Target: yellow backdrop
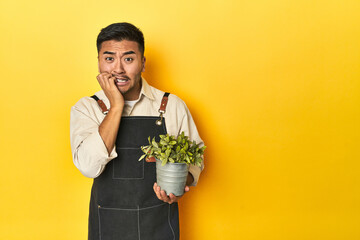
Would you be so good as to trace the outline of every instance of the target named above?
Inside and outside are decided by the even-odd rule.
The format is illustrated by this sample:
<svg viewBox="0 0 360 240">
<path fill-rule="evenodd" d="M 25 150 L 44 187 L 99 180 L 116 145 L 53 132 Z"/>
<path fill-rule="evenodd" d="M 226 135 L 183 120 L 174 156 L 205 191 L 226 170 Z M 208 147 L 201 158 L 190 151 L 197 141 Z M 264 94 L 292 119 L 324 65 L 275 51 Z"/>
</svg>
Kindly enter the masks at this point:
<svg viewBox="0 0 360 240">
<path fill-rule="evenodd" d="M 92 180 L 82 176 L 72 163 L 69 139 L 69 119 L 70 107 L 83 96 L 89 96 L 100 89 L 96 80 L 97 66 L 95 40 L 100 29 L 113 22 L 128 21 L 140 27 L 145 34 L 147 63 L 145 77 L 154 86 L 174 93 L 186 102 L 194 117 L 202 137 L 208 146 L 204 171 L 197 187 L 192 189 L 181 201 L 181 234 L 183 240 L 214 239 L 275 240 L 334 239 L 360 240 L 360 187 L 360 13 L 360 0 L 296 0 L 246 0 L 123 1 L 67 0 L 59 1 L 37 0 L 0 0 L 0 26 L 1 108 L 0 129 L 1 133 L 0 216 L 0 239 L 30 239 L 43 240 L 86 239 L 88 204 Z"/>
</svg>

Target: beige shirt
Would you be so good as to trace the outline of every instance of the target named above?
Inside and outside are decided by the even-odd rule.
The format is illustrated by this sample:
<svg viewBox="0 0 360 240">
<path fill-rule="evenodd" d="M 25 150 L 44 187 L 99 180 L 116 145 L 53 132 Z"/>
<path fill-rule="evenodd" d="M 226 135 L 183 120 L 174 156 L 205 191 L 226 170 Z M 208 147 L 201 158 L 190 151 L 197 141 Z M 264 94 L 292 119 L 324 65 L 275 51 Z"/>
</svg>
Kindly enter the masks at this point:
<svg viewBox="0 0 360 240">
<path fill-rule="evenodd" d="M 70 136 L 73 161 L 75 165 L 85 177 L 94 178 L 100 175 L 105 168 L 108 162 L 117 157 L 115 145 L 109 157 L 107 149 L 98 131 L 98 128 L 105 116 L 95 100 L 89 97 L 84 97 L 77 102 L 71 109 L 70 130 Z M 192 141 L 194 140 L 202 146 L 203 142 L 200 137 L 192 117 L 186 105 L 181 99 L 174 95 L 170 94 L 164 117 L 168 134 L 178 136 L 183 131 Z M 160 116 L 158 111 L 164 92 L 157 89 L 151 86 L 142 78 L 142 87 L 139 99 L 132 106 L 125 103 L 122 116 Z M 193 186 L 197 184 L 199 176 L 204 166 L 203 163 L 201 167 L 190 165 L 189 172 L 193 175 L 194 179 Z M 109 101 L 103 91 L 99 91 L 95 95 L 103 101 L 108 108 L 110 108 Z"/>
</svg>

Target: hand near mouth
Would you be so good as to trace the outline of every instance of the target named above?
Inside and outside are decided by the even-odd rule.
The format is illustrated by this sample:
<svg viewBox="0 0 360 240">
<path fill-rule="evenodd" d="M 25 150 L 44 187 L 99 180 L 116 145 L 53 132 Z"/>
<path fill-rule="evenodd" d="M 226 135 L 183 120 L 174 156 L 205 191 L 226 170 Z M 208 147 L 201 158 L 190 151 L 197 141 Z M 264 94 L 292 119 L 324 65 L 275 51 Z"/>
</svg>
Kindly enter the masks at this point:
<svg viewBox="0 0 360 240">
<path fill-rule="evenodd" d="M 97 77 L 97 79 L 107 98 L 109 99 L 110 103 L 110 109 L 115 110 L 120 110 L 122 111 L 124 104 L 124 98 L 123 96 L 117 87 L 115 81 L 119 81 L 116 79 L 122 80 L 127 79 L 113 76 L 113 75 L 107 72 L 102 72 L 104 73 L 100 73 Z"/>
<path fill-rule="evenodd" d="M 110 102 L 110 109 L 108 113 L 104 118 L 103 122 L 99 126 L 99 133 L 105 145 L 110 157 L 110 155 L 114 148 L 119 126 L 123 108 L 124 104 L 124 98 L 115 84 L 115 79 L 112 75 L 107 72 L 101 72 L 97 77 L 97 79 L 106 96 Z"/>
</svg>

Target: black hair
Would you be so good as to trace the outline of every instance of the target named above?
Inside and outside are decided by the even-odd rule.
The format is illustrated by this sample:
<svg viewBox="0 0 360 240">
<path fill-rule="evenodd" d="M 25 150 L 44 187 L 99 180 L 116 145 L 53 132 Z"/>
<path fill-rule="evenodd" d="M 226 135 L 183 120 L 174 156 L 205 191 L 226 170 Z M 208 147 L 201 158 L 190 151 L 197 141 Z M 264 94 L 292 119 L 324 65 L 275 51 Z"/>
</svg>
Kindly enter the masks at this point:
<svg viewBox="0 0 360 240">
<path fill-rule="evenodd" d="M 102 29 L 99 34 L 97 38 L 97 48 L 99 54 L 101 47 L 101 46 L 103 42 L 111 40 L 121 41 L 124 40 L 133 41 L 137 42 L 139 47 L 139 51 L 144 55 L 145 46 L 144 45 L 144 38 L 143 34 L 140 29 L 135 26 L 131 24 L 126 22 L 121 22 L 123 23 L 115 23 L 108 26 Z"/>
</svg>

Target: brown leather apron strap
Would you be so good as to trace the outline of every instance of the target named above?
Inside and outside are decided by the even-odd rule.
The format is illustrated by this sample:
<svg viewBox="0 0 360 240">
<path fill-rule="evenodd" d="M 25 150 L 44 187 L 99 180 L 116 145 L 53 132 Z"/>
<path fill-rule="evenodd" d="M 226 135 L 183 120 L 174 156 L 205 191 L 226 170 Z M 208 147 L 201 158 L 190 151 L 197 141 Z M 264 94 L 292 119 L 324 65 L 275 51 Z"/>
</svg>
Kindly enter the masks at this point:
<svg viewBox="0 0 360 240">
<path fill-rule="evenodd" d="M 163 97 L 161 103 L 160 107 L 159 112 L 162 111 L 163 111 L 164 114 L 165 112 L 165 110 L 167 105 L 168 99 L 168 95 L 169 97 L 170 93 L 166 92 Z"/>
<path fill-rule="evenodd" d="M 162 125 L 163 114 L 166 112 L 166 108 L 168 100 L 168 95 L 169 97 L 170 93 L 166 92 L 165 93 L 163 96 L 160 107 L 158 111 L 159 111 L 160 115 L 159 114 L 160 119 L 156 120 L 156 124 L 160 126 L 161 125 Z"/>
<path fill-rule="evenodd" d="M 102 111 L 102 112 L 105 116 L 109 111 L 103 101 L 99 99 L 96 95 L 92 95 L 94 96 L 91 96 L 91 98 L 95 99 L 97 102 Z"/>
</svg>

